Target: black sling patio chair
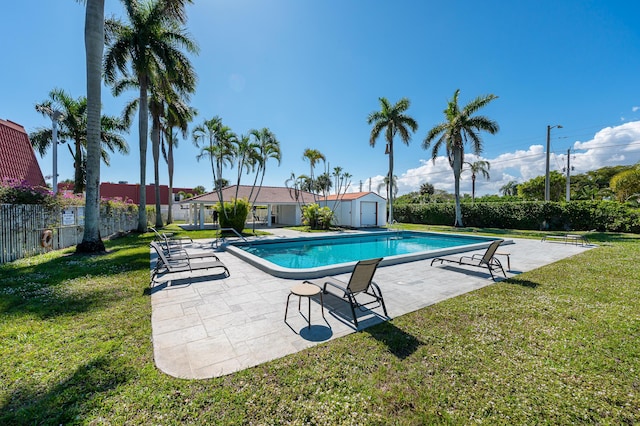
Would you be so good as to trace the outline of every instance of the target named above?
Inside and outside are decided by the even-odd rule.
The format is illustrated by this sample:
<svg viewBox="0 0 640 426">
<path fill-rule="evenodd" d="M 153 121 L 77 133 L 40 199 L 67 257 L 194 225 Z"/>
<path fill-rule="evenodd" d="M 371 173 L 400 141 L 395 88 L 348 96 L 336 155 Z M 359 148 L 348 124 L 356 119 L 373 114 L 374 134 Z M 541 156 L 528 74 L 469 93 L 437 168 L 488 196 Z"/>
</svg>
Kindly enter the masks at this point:
<svg viewBox="0 0 640 426">
<path fill-rule="evenodd" d="M 452 263 L 456 263 L 460 265 L 464 265 L 484 268 L 488 269 L 493 280 L 495 281 L 494 271 L 501 271 L 506 279 L 506 273 L 500 261 L 495 256 L 497 249 L 505 240 L 500 239 L 492 242 L 489 246 L 484 254 L 475 254 L 471 256 L 463 256 L 458 259 L 444 258 L 439 257 L 432 259 L 431 265 L 433 266 L 434 262 L 440 261 L 440 265 L 445 262 Z"/>
<path fill-rule="evenodd" d="M 378 265 L 382 261 L 382 257 L 368 260 L 361 260 L 355 266 L 348 284 L 333 277 L 329 277 L 313 280 L 303 281 L 322 288 L 324 294 L 328 293 L 327 288 L 328 286 L 336 288 L 342 293 L 341 298 L 350 304 L 351 311 L 356 328 L 358 327 L 358 322 L 355 310 L 357 307 L 363 311 L 365 306 L 376 303 L 383 308 L 384 315 L 388 316 L 382 293 L 378 285 L 372 280 Z M 361 303 L 355 298 L 360 294 L 365 294 L 375 299 L 365 303 Z"/>
<path fill-rule="evenodd" d="M 156 252 L 158 256 L 155 267 L 152 274 L 151 283 L 159 273 L 167 274 L 185 272 L 191 272 L 198 270 L 206 270 L 216 268 L 222 268 L 228 277 L 230 274 L 229 270 L 215 255 L 205 257 L 201 256 L 195 257 L 190 257 L 186 251 L 180 258 L 168 257 L 160 245 L 156 242 L 152 242 L 150 245 Z M 191 262 L 195 259 L 207 259 L 199 262 Z M 191 281 L 191 274 L 189 274 L 189 280 Z"/>
<path fill-rule="evenodd" d="M 192 238 L 188 237 L 177 237 L 170 233 L 160 232 L 153 227 L 148 227 L 154 234 L 155 241 L 159 242 L 164 244 L 167 249 L 169 249 L 176 246 L 180 247 L 188 241 L 189 243 L 193 243 Z"/>
</svg>

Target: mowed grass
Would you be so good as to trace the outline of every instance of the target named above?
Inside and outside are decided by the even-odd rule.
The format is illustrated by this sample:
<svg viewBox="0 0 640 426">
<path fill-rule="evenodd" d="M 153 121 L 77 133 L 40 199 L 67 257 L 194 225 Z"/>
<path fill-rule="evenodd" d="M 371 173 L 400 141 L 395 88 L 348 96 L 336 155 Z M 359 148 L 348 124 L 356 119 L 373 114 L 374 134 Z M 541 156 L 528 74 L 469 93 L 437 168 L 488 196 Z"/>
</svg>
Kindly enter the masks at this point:
<svg viewBox="0 0 640 426">
<path fill-rule="evenodd" d="M 99 256 L 75 256 L 67 249 L 0 266 L 0 424 L 259 424 L 363 424 L 566 424 L 570 423 L 639 424 L 640 413 L 640 235 L 592 234 L 588 236 L 601 247 L 559 262 L 307 350 L 224 377 L 205 380 L 179 380 L 157 371 L 153 361 L 149 283 L 149 234 L 133 235 L 106 242 L 108 254 Z M 468 229 L 473 232 L 520 236 L 524 233 Z M 207 230 L 187 235 L 207 238 Z"/>
</svg>

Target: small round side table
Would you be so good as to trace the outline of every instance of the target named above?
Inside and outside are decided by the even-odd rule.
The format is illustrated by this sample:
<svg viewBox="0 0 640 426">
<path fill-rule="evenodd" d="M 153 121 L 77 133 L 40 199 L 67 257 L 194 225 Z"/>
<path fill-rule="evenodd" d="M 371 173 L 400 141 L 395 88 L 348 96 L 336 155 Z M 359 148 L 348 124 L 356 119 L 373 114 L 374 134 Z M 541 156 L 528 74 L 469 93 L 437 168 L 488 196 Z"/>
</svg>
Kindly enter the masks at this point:
<svg viewBox="0 0 640 426">
<path fill-rule="evenodd" d="M 311 297 L 320 294 L 320 299 L 322 316 L 324 319 L 324 308 L 323 303 L 322 290 L 317 286 L 312 284 L 306 283 L 301 283 L 303 284 L 298 284 L 291 287 L 290 292 L 287 298 L 287 302 L 285 310 L 285 315 L 284 319 L 286 323 L 289 301 L 292 295 L 299 296 L 299 304 L 298 309 L 300 312 L 301 306 L 301 301 L 302 297 L 307 297 L 309 306 L 308 311 L 308 316 L 307 320 L 309 330 L 311 326 L 310 318 L 311 306 Z"/>
</svg>

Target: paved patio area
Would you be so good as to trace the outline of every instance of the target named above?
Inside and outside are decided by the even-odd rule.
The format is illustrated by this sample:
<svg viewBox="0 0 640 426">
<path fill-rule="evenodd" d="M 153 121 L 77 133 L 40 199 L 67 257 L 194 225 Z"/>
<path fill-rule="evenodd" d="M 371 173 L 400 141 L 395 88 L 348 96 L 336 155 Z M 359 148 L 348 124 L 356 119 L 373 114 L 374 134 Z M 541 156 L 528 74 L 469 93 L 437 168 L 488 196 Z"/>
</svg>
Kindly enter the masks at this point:
<svg viewBox="0 0 640 426">
<path fill-rule="evenodd" d="M 151 292 L 152 312 L 152 332 L 155 362 L 159 370 L 176 377 L 198 379 L 215 377 L 228 374 L 303 350 L 312 346 L 356 332 L 348 304 L 330 295 L 324 295 L 325 318 L 322 317 L 319 296 L 311 299 L 311 328 L 306 321 L 309 311 L 307 299 L 303 297 L 301 313 L 298 309 L 298 297 L 291 296 L 287 321 L 284 320 L 286 302 L 292 286 L 303 281 L 276 278 L 248 264 L 231 254 L 216 249 L 215 253 L 231 272 L 231 277 L 203 272 L 194 274 L 190 282 L 186 277 L 175 274 L 159 277 Z M 374 278 L 382 290 L 389 316 L 385 318 L 381 307 L 358 312 L 359 330 L 494 283 L 488 272 L 482 269 L 448 264 L 431 266 L 428 259 L 397 265 L 379 267 Z M 513 239 L 513 244 L 502 246 L 499 251 L 511 253 L 511 270 L 506 276 L 516 275 L 582 252 L 594 247 L 533 240 Z M 212 240 L 198 240 L 184 248 L 193 253 L 213 250 Z M 278 238 L 300 234 L 290 230 L 274 229 L 275 236 L 258 238 Z M 348 282 L 349 274 L 336 276 Z M 155 262 L 155 256 L 151 255 L 151 267 Z"/>
</svg>

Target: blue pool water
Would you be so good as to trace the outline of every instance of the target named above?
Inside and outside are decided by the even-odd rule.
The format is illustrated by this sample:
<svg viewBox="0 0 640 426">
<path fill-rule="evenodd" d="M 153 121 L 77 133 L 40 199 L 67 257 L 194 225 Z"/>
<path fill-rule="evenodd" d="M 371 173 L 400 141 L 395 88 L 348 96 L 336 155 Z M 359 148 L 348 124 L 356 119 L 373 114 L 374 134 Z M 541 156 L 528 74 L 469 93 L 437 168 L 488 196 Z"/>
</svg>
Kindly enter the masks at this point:
<svg viewBox="0 0 640 426">
<path fill-rule="evenodd" d="M 379 257 L 386 258 L 381 265 L 404 262 L 474 249 L 487 245 L 494 239 L 482 237 L 432 233 L 403 231 L 403 232 L 388 232 L 353 234 L 345 234 L 337 236 L 278 240 L 235 244 L 227 249 L 231 252 L 276 276 L 289 277 L 312 276 L 308 272 L 315 271 L 320 274 L 329 272 L 336 273 L 335 266 L 346 264 L 351 265 L 359 260 Z"/>
</svg>

